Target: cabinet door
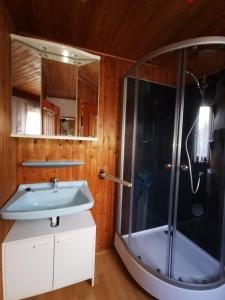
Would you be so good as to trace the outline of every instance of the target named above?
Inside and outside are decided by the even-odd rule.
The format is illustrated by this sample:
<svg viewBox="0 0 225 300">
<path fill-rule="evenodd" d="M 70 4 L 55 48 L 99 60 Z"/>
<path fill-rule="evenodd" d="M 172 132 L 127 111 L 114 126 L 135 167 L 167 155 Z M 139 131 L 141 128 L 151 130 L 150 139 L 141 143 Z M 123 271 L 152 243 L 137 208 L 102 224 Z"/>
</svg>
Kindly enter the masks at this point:
<svg viewBox="0 0 225 300">
<path fill-rule="evenodd" d="M 55 237 L 55 249 L 54 272 L 54 282 L 53 287 L 58 288 L 91 278 L 93 277 L 94 266 L 95 250 L 95 227 L 90 227 L 72 232 L 67 234 L 60 234 Z"/>
<path fill-rule="evenodd" d="M 54 242 L 54 237 L 50 238 L 33 239 L 31 240 L 3 244 L 3 271 L 4 293 L 4 298 L 8 300 L 25 298 L 34 295 L 51 290 L 52 289 L 53 273 L 53 264 Z"/>
</svg>

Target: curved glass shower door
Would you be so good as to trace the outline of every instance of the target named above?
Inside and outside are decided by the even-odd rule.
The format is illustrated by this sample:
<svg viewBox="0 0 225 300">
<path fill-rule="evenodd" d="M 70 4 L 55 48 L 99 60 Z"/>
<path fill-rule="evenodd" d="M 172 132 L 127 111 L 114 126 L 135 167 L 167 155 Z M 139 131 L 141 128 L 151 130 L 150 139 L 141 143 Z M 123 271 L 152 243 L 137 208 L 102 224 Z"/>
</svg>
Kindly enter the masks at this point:
<svg viewBox="0 0 225 300">
<path fill-rule="evenodd" d="M 183 114 L 182 135 L 180 139 L 180 147 L 178 155 L 180 160 L 179 176 L 176 183 L 177 191 L 174 201 L 174 230 L 171 275 L 174 279 L 184 282 L 198 284 L 205 284 L 219 281 L 224 274 L 224 242 L 222 238 L 224 234 L 224 209 L 225 167 L 224 163 L 225 153 L 225 64 L 225 52 L 219 45 L 208 45 L 186 49 L 187 54 L 184 75 L 185 79 L 184 90 L 184 107 Z"/>
<path fill-rule="evenodd" d="M 124 154 L 121 177 L 125 180 L 134 182 L 131 190 L 123 187 L 122 194 L 123 201 L 122 214 L 121 232 L 130 249 L 140 262 L 150 267 L 158 273 L 167 274 L 170 234 L 168 234 L 168 215 L 170 198 L 171 172 L 174 147 L 173 143 L 174 133 L 174 124 L 176 101 L 176 92 L 177 76 L 179 68 L 179 52 L 177 52 L 161 57 L 150 65 L 146 64 L 139 69 L 136 74 L 134 73 L 127 77 L 125 82 L 126 94 L 124 113 L 126 116 L 123 126 L 124 132 Z M 160 63 L 160 67 L 153 64 Z"/>
<path fill-rule="evenodd" d="M 224 279 L 225 253 L 225 111 L 225 49 L 219 45 L 201 45 L 173 50 L 138 64 L 126 78 L 125 83 L 123 113 L 123 124 L 121 150 L 121 178 L 132 183 L 132 189 L 120 187 L 121 205 L 118 230 L 137 261 L 151 272 L 166 277 L 170 282 L 196 288 L 212 287 L 212 283 L 220 284 Z"/>
</svg>

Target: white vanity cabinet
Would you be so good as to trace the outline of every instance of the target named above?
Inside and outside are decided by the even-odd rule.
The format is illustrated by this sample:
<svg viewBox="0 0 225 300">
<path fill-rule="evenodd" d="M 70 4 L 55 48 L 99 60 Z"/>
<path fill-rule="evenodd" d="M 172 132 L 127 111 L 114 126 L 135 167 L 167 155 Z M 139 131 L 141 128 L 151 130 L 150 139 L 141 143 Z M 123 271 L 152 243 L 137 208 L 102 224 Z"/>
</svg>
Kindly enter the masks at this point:
<svg viewBox="0 0 225 300">
<path fill-rule="evenodd" d="M 10 300 L 21 299 L 56 289 L 79 282 L 84 280 L 91 279 L 93 285 L 94 277 L 95 247 L 95 238 L 96 226 L 89 210 L 75 215 L 65 216 L 60 218 L 60 223 L 58 227 L 50 227 L 50 222 L 48 219 L 28 221 L 18 221 L 14 224 L 3 243 L 2 247 L 3 253 L 2 257 L 3 261 L 3 286 L 4 300 Z"/>
<path fill-rule="evenodd" d="M 55 289 L 81 281 L 86 280 L 84 279 L 92 278 L 93 274 L 93 230 L 88 229 L 85 229 L 67 234 L 61 234 L 56 237 L 55 244 L 54 274 L 54 279 L 53 288 Z M 71 259 L 75 257 L 78 259 Z M 76 272 L 73 271 L 76 270 Z"/>
<path fill-rule="evenodd" d="M 30 295 L 38 294 L 46 291 L 52 289 L 53 265 L 53 258 L 52 254 L 54 250 L 54 237 L 51 238 L 33 239 L 25 241 L 6 243 L 3 249 L 4 253 L 3 276 L 4 283 L 5 299 L 19 299 L 24 298 Z"/>
</svg>

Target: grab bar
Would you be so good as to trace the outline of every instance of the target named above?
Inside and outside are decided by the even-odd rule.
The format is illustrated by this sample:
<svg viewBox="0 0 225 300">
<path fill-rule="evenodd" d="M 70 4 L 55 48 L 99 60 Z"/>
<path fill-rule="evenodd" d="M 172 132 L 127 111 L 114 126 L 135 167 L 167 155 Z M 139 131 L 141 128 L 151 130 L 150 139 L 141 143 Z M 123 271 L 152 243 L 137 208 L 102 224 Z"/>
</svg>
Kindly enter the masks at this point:
<svg viewBox="0 0 225 300">
<path fill-rule="evenodd" d="M 98 175 L 100 179 L 108 179 L 112 181 L 123 185 L 127 187 L 132 187 L 132 183 L 122 180 L 114 176 L 107 174 L 104 169 L 100 169 L 99 173 Z"/>
</svg>

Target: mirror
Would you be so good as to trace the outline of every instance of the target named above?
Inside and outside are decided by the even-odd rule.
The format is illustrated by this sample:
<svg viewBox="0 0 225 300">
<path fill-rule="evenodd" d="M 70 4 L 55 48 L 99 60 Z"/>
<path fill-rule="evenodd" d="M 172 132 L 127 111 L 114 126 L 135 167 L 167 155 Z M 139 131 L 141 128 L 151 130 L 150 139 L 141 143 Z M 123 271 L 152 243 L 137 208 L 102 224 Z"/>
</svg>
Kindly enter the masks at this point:
<svg viewBox="0 0 225 300">
<path fill-rule="evenodd" d="M 99 85 L 100 67 L 100 57 L 74 48 L 38 39 L 29 38 L 16 35 L 11 35 L 12 89 L 11 114 L 11 136 L 22 137 L 32 137 L 66 139 L 80 139 L 95 140 L 97 136 L 98 112 Z"/>
</svg>

